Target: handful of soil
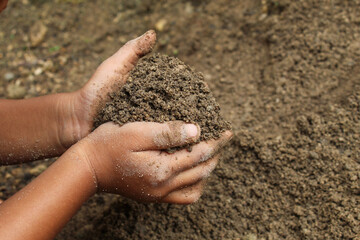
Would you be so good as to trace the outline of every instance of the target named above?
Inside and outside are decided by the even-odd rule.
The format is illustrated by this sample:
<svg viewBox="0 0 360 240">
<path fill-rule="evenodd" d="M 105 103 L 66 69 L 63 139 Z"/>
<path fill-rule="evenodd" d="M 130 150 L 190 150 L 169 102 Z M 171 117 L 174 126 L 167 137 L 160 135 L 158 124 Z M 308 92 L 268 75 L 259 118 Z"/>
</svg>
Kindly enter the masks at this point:
<svg viewBox="0 0 360 240">
<path fill-rule="evenodd" d="M 204 81 L 204 76 L 200 73 L 195 71 L 178 59 L 158 54 L 148 58 L 142 59 L 131 72 L 126 84 L 117 92 L 110 93 L 110 100 L 98 114 L 95 120 L 94 126 L 95 128 L 105 122 L 112 121 L 121 125 L 130 122 L 140 121 L 153 122 L 161 122 L 180 120 L 189 123 L 197 123 L 201 129 L 200 141 L 219 138 L 222 132 L 230 128 L 230 124 L 224 120 L 220 114 L 220 108 L 218 104 Z"/>
</svg>

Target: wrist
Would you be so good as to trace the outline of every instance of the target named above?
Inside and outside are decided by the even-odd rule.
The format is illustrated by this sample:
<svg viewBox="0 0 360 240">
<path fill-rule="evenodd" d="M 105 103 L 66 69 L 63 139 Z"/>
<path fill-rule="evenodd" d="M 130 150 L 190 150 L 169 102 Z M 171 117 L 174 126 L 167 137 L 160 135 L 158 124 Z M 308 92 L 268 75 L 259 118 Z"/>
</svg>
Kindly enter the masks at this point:
<svg viewBox="0 0 360 240">
<path fill-rule="evenodd" d="M 88 110 L 85 109 L 87 105 L 82 102 L 81 92 L 79 91 L 69 93 L 65 93 L 57 94 L 57 101 L 56 108 L 58 123 L 57 122 L 58 130 L 58 138 L 65 151 L 67 149 L 89 134 L 91 130 L 90 118 L 87 114 Z"/>
<path fill-rule="evenodd" d="M 112 151 L 113 147 L 111 148 L 105 144 L 102 143 L 107 140 L 107 136 L 111 135 L 111 133 L 100 129 L 96 129 L 95 131 L 75 145 L 80 148 L 77 150 L 83 157 L 84 161 L 86 161 L 88 169 L 90 169 L 93 175 L 93 181 L 96 186 L 96 191 L 107 191 L 107 188 L 112 185 L 113 181 L 112 179 L 113 177 L 114 171 L 116 171 L 116 166 L 114 169 L 112 159 L 114 159 Z"/>
<path fill-rule="evenodd" d="M 95 194 L 97 192 L 98 188 L 98 181 L 97 174 L 95 170 L 94 161 L 95 156 L 93 152 L 94 147 L 92 145 L 87 139 L 83 139 L 83 140 L 74 145 L 67 151 L 74 155 L 76 160 L 79 160 L 78 172 L 82 171 L 88 175 L 87 180 L 91 182 L 90 189 L 88 190 L 92 193 L 91 195 Z"/>
</svg>

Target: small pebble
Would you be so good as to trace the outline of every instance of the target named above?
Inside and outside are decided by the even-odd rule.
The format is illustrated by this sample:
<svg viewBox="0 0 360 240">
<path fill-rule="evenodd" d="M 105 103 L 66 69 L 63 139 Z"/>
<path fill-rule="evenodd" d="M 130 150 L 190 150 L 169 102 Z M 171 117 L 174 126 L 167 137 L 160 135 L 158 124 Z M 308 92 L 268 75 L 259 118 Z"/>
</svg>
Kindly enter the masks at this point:
<svg viewBox="0 0 360 240">
<path fill-rule="evenodd" d="M 155 25 L 155 29 L 160 32 L 162 32 L 164 29 L 167 23 L 167 20 L 165 19 L 160 19 Z"/>
<path fill-rule="evenodd" d="M 38 76 L 39 75 L 43 72 L 43 69 L 39 67 L 40 68 L 35 69 L 34 74 L 34 75 Z"/>
<path fill-rule="evenodd" d="M 40 164 L 34 167 L 29 170 L 29 173 L 33 175 L 38 175 L 46 169 L 48 167 L 44 164 Z"/>
<path fill-rule="evenodd" d="M 6 89 L 8 98 L 13 99 L 20 99 L 24 98 L 26 94 L 26 90 L 25 87 L 14 84 L 9 84 Z"/>
<path fill-rule="evenodd" d="M 30 38 L 31 46 L 34 47 L 38 46 L 45 38 L 46 34 L 48 30 L 46 26 L 40 21 L 37 21 L 30 29 Z"/>
<path fill-rule="evenodd" d="M 6 81 L 10 81 L 15 78 L 15 74 L 11 72 L 8 72 L 4 74 L 4 78 Z"/>
</svg>

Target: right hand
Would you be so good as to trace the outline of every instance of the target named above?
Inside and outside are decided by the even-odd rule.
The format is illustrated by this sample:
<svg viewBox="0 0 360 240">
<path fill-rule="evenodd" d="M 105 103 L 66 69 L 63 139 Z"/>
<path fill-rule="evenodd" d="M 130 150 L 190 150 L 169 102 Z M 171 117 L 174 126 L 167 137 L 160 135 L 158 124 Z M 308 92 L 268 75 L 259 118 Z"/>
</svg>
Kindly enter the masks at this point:
<svg viewBox="0 0 360 240">
<path fill-rule="evenodd" d="M 162 202 L 182 204 L 188 204 L 197 201 L 201 195 L 205 180 L 214 169 L 218 161 L 218 150 L 224 146 L 230 139 L 233 134 L 229 131 L 225 132 L 220 139 L 203 142 L 194 145 L 190 153 L 185 149 L 170 154 L 160 150 L 183 145 L 194 142 L 199 138 L 200 132 L 199 128 L 192 124 L 186 124 L 180 121 L 164 123 L 140 122 L 128 123 L 120 127 L 112 123 L 106 123 L 100 126 L 92 133 L 81 141 L 86 148 L 82 150 L 87 157 L 87 161 L 94 175 L 98 192 L 116 193 L 135 200 L 145 202 Z"/>
</svg>

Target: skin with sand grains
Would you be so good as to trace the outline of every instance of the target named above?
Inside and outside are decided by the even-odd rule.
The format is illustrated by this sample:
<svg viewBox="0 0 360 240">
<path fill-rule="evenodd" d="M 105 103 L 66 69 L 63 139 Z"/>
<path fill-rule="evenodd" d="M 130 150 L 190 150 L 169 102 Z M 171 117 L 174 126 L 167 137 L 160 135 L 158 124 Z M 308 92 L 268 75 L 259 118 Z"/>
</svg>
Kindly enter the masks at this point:
<svg viewBox="0 0 360 240">
<path fill-rule="evenodd" d="M 56 235 L 87 200 L 97 192 L 106 192 L 120 194 L 137 201 L 188 204 L 197 201 L 201 195 L 205 180 L 215 167 L 218 161 L 217 149 L 229 140 L 232 135 L 229 131 L 223 132 L 219 139 L 196 143 L 191 153 L 185 150 L 170 154 L 162 152 L 165 149 L 198 142 L 201 130 L 195 125 L 178 121 L 165 123 L 143 122 L 128 123 L 120 127 L 113 123 L 107 123 L 100 126 L 92 133 L 94 114 L 99 107 L 104 106 L 109 93 L 125 83 L 130 72 L 140 57 L 150 52 L 156 40 L 155 31 L 149 31 L 142 36 L 125 44 L 118 52 L 102 63 L 86 85 L 78 91 L 21 100 L 0 100 L 0 164 L 11 164 L 28 162 L 52 156 L 61 156 L 47 169 L 29 184 L 0 205 L 0 239 L 53 239 Z M 24 139 L 21 145 L 19 139 Z M 35 148 L 37 154 L 32 153 Z"/>
<path fill-rule="evenodd" d="M 209 156 L 214 156 L 218 141 L 202 142 L 194 146 L 191 154 L 186 149 L 170 154 L 162 152 L 161 150 L 171 147 L 181 146 L 185 143 L 195 143 L 199 138 L 200 133 L 195 125 L 189 124 L 184 125 L 181 121 L 168 124 L 155 123 L 151 122 L 147 123 L 141 122 L 129 123 L 120 128 L 113 123 L 107 123 L 101 126 L 97 129 L 85 140 L 90 147 L 87 151 L 94 157 L 89 157 L 89 165 L 93 167 L 95 176 L 98 180 L 98 189 L 101 191 L 120 194 L 127 197 L 141 201 L 150 202 L 170 202 L 171 196 L 178 195 L 178 193 L 171 194 L 172 189 L 182 189 L 195 183 L 203 186 L 203 181 L 215 167 L 218 161 L 218 156 L 212 158 L 205 161 L 204 157 Z M 184 198 L 181 203 L 190 203 L 197 200 L 200 196 L 198 191 L 192 191 L 193 197 Z M 219 141 L 225 141 L 231 136 L 226 134 Z M 125 141 L 119 141 L 116 139 L 128 139 Z M 105 170 L 103 165 L 109 166 Z M 187 136 L 184 138 L 179 138 L 179 136 Z M 159 132 L 164 133 L 159 136 Z"/>
</svg>

